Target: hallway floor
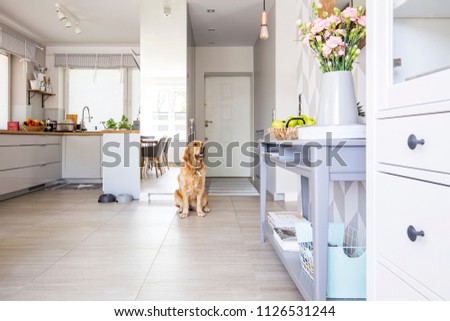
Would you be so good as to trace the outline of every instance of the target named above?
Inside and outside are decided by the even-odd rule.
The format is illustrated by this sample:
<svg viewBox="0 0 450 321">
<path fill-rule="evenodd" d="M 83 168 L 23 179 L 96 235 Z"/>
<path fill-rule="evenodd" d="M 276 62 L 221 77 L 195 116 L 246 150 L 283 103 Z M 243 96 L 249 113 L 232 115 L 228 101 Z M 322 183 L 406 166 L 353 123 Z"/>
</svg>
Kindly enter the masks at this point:
<svg viewBox="0 0 450 321">
<path fill-rule="evenodd" d="M 180 219 L 171 200 L 134 201 L 128 204 L 108 203 L 98 203 L 99 190 L 44 190 L 0 203 L 0 300 L 187 300 L 302 300 L 301 296 L 269 243 L 259 244 L 259 198 L 255 196 L 210 196 L 211 213 L 204 218 L 197 217 L 193 211 L 187 219 Z M 282 210 L 280 204 L 269 202 L 269 209 Z"/>
</svg>

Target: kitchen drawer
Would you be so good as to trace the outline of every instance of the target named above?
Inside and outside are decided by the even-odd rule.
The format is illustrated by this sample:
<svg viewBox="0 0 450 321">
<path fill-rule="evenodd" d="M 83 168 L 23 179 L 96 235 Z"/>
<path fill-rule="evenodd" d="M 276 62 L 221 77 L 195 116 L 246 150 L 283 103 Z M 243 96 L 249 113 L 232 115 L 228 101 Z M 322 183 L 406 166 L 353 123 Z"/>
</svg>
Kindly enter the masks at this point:
<svg viewBox="0 0 450 321">
<path fill-rule="evenodd" d="M 51 144 L 61 144 L 62 140 L 61 136 L 51 135 L 43 135 L 45 134 L 37 135 L 3 135 L 3 133 L 0 137 L 0 146 L 13 146 L 28 145 Z"/>
<path fill-rule="evenodd" d="M 376 243 L 377 253 L 389 261 L 417 281 L 444 299 L 450 299 L 450 273 L 450 257 L 447 252 L 450 247 L 450 187 L 415 180 L 377 172 L 375 185 L 384 187 L 377 190 L 378 197 L 376 203 L 375 217 L 377 230 Z M 409 239 L 407 232 L 409 226 L 413 226 L 418 231 L 424 231 L 424 237 L 418 236 L 414 242 Z"/>
<path fill-rule="evenodd" d="M 57 162 L 61 161 L 61 145 L 53 144 L 42 145 L 20 146 L 14 146 L 0 147 L 0 150 L 2 157 L 0 161 L 0 170 L 28 167 L 53 162 Z"/>
<path fill-rule="evenodd" d="M 378 121 L 378 128 L 376 138 L 376 161 L 383 163 L 441 172 L 450 173 L 450 113 L 433 114 L 383 119 Z M 412 150 L 408 145 L 408 139 L 411 135 L 415 135 L 417 139 L 424 139 L 424 145 L 419 144 Z"/>
<path fill-rule="evenodd" d="M 376 293 L 375 299 L 378 301 L 423 301 L 427 299 L 423 296 L 413 288 L 398 277 L 388 269 L 378 262 L 376 265 L 376 280 L 377 280 L 375 289 Z"/>
</svg>

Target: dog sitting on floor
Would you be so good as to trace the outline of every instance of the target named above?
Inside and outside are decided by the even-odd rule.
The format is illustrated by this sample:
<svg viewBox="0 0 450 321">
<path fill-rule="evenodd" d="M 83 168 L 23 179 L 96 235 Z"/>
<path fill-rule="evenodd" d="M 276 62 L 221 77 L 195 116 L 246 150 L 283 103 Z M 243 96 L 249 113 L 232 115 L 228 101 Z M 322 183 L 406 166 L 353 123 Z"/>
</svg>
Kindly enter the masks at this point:
<svg viewBox="0 0 450 321">
<path fill-rule="evenodd" d="M 174 192 L 175 204 L 178 208 L 178 212 L 181 218 L 186 218 L 189 214 L 189 210 L 195 208 L 198 216 L 203 217 L 211 211 L 208 207 L 208 202 L 205 189 L 206 172 L 206 168 L 203 162 L 204 152 L 204 147 L 201 141 L 196 140 L 189 143 L 185 149 L 183 158 L 184 162 L 180 169 L 180 173 L 178 176 L 179 188 Z"/>
</svg>

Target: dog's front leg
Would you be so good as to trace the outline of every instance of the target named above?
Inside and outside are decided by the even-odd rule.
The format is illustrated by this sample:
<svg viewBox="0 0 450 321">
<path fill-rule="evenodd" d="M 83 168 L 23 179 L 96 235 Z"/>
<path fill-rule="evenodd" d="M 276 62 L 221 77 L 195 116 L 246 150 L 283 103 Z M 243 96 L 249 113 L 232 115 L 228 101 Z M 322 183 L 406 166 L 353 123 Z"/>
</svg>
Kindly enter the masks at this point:
<svg viewBox="0 0 450 321">
<path fill-rule="evenodd" d="M 201 194 L 198 194 L 196 199 L 197 203 L 196 207 L 198 216 L 201 217 L 203 217 L 207 214 L 203 211 L 202 196 Z"/>
<path fill-rule="evenodd" d="M 188 216 L 189 212 L 189 198 L 187 194 L 188 193 L 182 193 L 183 203 L 182 211 L 180 215 L 181 218 L 186 218 Z"/>
</svg>

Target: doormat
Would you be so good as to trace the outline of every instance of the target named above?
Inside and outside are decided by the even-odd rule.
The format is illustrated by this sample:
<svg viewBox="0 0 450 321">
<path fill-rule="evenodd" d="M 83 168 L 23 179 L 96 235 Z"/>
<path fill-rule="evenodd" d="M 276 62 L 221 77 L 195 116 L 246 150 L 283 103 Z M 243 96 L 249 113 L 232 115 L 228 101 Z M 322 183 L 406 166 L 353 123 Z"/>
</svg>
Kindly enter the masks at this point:
<svg viewBox="0 0 450 321">
<path fill-rule="evenodd" d="M 249 178 L 231 178 L 214 177 L 210 178 L 206 178 L 206 190 L 208 195 L 220 195 L 243 196 L 257 196 L 260 194 L 258 192 L 251 182 Z"/>
<path fill-rule="evenodd" d="M 102 188 L 102 183 L 93 183 L 91 184 L 87 183 L 83 184 L 77 183 L 71 183 L 69 184 L 63 184 L 55 186 L 48 188 L 48 190 L 101 190 Z"/>
</svg>

